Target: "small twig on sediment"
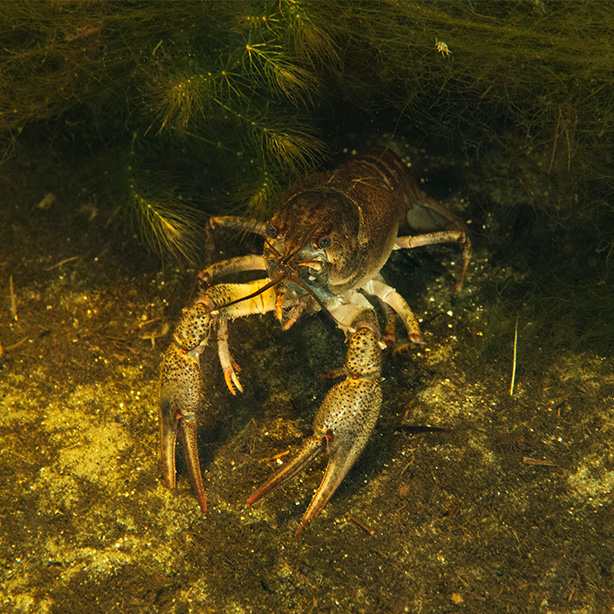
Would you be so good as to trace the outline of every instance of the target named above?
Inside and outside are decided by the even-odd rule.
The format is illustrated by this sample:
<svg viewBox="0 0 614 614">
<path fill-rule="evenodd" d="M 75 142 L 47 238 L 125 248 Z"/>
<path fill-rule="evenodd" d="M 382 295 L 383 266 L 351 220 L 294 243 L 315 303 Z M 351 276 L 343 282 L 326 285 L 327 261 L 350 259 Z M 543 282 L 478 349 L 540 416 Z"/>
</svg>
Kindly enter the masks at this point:
<svg viewBox="0 0 614 614">
<path fill-rule="evenodd" d="M 74 256 L 62 260 L 59 262 L 51 266 L 44 269 L 46 271 L 50 271 L 63 265 L 76 260 L 80 258 L 80 256 Z"/>
<path fill-rule="evenodd" d="M 16 343 L 13 344 L 8 346 L 3 346 L 1 342 L 0 340 L 0 359 L 4 357 L 5 354 L 17 348 L 27 341 L 28 337 L 26 336 Z"/>
<path fill-rule="evenodd" d="M 11 351 L 19 347 L 25 343 L 27 340 L 28 342 L 28 337 L 26 336 L 19 341 L 11 345 L 7 346 L 4 347 L 4 351 L 7 352 Z"/>
<path fill-rule="evenodd" d="M 514 342 L 513 351 L 513 364 L 511 381 L 510 390 L 510 396 L 513 396 L 514 389 L 515 383 L 516 372 L 517 358 L 517 351 L 518 329 L 518 317 L 517 315 L 515 326 Z"/>
<path fill-rule="evenodd" d="M 370 527 L 360 520 L 351 514 L 347 513 L 346 514 L 347 518 L 352 522 L 365 531 L 369 534 L 372 535 L 374 531 Z"/>
<path fill-rule="evenodd" d="M 559 467 L 557 463 L 548 460 L 536 459 L 532 457 L 523 456 L 522 461 L 525 464 L 536 466 Z"/>
<path fill-rule="evenodd" d="M 10 305 L 11 315 L 14 321 L 18 320 L 17 312 L 16 297 L 14 289 L 14 284 L 12 275 L 9 279 Z"/>
<path fill-rule="evenodd" d="M 290 450 L 285 450 L 287 451 L 282 452 L 270 457 L 262 458 L 259 460 L 262 462 L 270 461 L 274 460 L 278 460 L 290 453 Z"/>
</svg>

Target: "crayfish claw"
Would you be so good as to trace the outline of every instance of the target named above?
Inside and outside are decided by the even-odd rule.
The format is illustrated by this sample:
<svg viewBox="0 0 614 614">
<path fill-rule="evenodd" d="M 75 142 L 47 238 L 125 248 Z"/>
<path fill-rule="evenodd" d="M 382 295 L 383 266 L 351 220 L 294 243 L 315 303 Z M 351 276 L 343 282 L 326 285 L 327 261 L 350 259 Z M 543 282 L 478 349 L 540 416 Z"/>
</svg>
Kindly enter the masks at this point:
<svg viewBox="0 0 614 614">
<path fill-rule="evenodd" d="M 212 287 L 202 296 L 196 299 L 192 305 L 185 309 L 174 333 L 173 340 L 165 353 L 161 368 L 159 402 L 160 444 L 164 485 L 171 489 L 176 487 L 176 449 L 177 435 L 181 437 L 193 489 L 202 511 L 206 513 L 207 507 L 197 445 L 197 417 L 201 409 L 206 409 L 208 415 L 212 409 L 207 403 L 200 363 L 200 358 L 213 331 L 217 333 L 218 352 L 228 388 L 234 394 L 243 390 L 237 375 L 239 367 L 229 352 L 227 320 L 254 313 L 266 313 L 274 308 L 274 290 L 267 287 L 265 292 L 258 291 L 269 282 L 257 280 L 246 284 L 218 284 Z M 254 292 L 254 297 L 245 300 L 241 298 L 243 294 Z M 245 260 L 234 265 L 245 265 L 252 260 Z"/>
<path fill-rule="evenodd" d="M 324 476 L 320 485 L 303 516 L 296 532 L 297 535 L 320 513 L 334 493 L 356 460 L 362 450 L 362 446 L 347 445 L 333 450 L 332 443 L 329 438 L 326 442 L 330 454 L 329 459 Z"/>
<path fill-rule="evenodd" d="M 232 366 L 223 366 L 223 372 L 224 378 L 228 389 L 232 395 L 236 395 L 237 391 L 244 392 L 243 388 L 239 380 L 235 370 Z"/>
<path fill-rule="evenodd" d="M 173 341 L 165 354 L 161 372 L 159 406 L 160 442 L 163 480 L 166 487 L 173 490 L 176 485 L 176 443 L 178 433 L 183 442 L 185 456 L 194 492 L 204 514 L 207 510 L 206 501 L 197 445 L 197 415 L 203 400 L 203 385 L 199 357 L 200 351 L 196 350 L 185 352 Z"/>
<path fill-rule="evenodd" d="M 161 391 L 161 395 L 159 403 L 160 445 L 162 469 L 162 475 L 165 486 L 170 489 L 174 489 L 176 485 L 176 457 L 175 450 L 179 424 L 179 420 L 174 405 L 173 400 L 177 395 L 172 391 L 168 389 Z"/>
<path fill-rule="evenodd" d="M 316 435 L 311 435 L 303 444 L 300 450 L 296 456 L 266 482 L 256 490 L 248 500 L 248 504 L 252 505 L 266 496 L 275 489 L 288 481 L 297 475 L 325 450 L 325 443 L 322 438 Z"/>
<path fill-rule="evenodd" d="M 236 395 L 237 390 L 243 393 L 243 388 L 238 378 L 237 371 L 240 371 L 240 368 L 230 353 L 228 341 L 228 325 L 226 321 L 219 321 L 217 331 L 218 353 L 226 384 L 231 394 Z"/>
<path fill-rule="evenodd" d="M 379 414 L 381 405 L 381 385 L 379 379 L 381 367 L 381 350 L 376 333 L 368 325 L 353 333 L 350 339 L 345 368 L 348 378 L 331 388 L 318 411 L 314 423 L 314 434 L 306 440 L 296 457 L 277 472 L 250 497 L 248 503 L 252 505 L 295 476 L 309 465 L 319 454 L 328 453 L 329 459 L 323 479 L 301 520 L 297 534 L 321 512 L 359 456 L 367 442 Z"/>
<path fill-rule="evenodd" d="M 200 465 L 197 443 L 197 424 L 195 418 L 184 417 L 180 425 L 180 431 L 183 441 L 184 451 L 192 485 L 196 498 L 203 513 L 207 513 L 207 506 L 203 481 Z"/>
</svg>

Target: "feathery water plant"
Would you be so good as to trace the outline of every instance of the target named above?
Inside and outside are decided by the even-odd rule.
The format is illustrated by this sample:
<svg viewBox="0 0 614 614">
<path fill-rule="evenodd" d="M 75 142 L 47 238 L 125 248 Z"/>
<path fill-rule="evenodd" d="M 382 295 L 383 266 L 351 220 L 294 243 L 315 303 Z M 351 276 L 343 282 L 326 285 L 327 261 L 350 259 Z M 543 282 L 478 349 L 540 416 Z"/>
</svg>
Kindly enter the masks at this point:
<svg viewBox="0 0 614 614">
<path fill-rule="evenodd" d="M 225 203 L 243 201 L 253 216 L 266 216 L 275 183 L 283 185 L 319 164 L 338 124 L 359 134 L 370 112 L 376 128 L 416 133 L 446 144 L 467 160 L 466 175 L 479 193 L 480 160 L 494 148 L 506 150 L 508 162 L 502 170 L 526 204 L 546 212 L 561 226 L 593 216 L 599 245 L 608 251 L 614 242 L 611 220 L 614 178 L 610 159 L 614 144 L 614 52 L 608 40 L 614 25 L 614 6 L 609 2 L 472 2 L 437 0 L 427 3 L 381 1 L 325 2 L 306 0 L 256 1 L 204 1 L 113 3 L 26 0 L 0 4 L 0 77 L 0 142 L 3 159 L 13 151 L 24 128 L 48 120 L 65 121 L 87 141 L 93 151 L 128 141 L 133 131 L 140 135 L 135 157 L 145 156 L 149 147 L 172 147 L 175 167 L 206 168 L 219 179 Z M 175 215 L 190 224 L 189 192 Z M 133 198 L 127 190 L 123 206 L 130 208 Z M 144 215 L 143 227 L 155 219 Z"/>
</svg>

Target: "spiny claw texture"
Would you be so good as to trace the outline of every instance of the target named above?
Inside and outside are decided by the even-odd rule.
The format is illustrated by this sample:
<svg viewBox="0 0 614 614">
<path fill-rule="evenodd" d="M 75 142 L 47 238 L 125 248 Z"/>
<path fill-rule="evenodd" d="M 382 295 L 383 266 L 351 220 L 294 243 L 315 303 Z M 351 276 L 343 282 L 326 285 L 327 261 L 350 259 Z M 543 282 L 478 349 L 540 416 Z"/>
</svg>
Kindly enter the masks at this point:
<svg viewBox="0 0 614 614">
<path fill-rule="evenodd" d="M 208 340 L 213 322 L 216 317 L 212 315 L 212 305 L 210 301 L 201 298 L 196 301 L 188 308 L 184 309 L 181 319 L 180 319 L 174 332 L 174 341 L 183 351 L 189 351 L 201 345 L 205 345 Z"/>
<path fill-rule="evenodd" d="M 184 311 L 174 333 L 174 339 L 165 354 L 161 369 L 159 403 L 160 439 L 163 477 L 165 485 L 172 490 L 176 485 L 176 435 L 180 434 L 194 491 L 202 511 L 206 513 L 207 507 L 197 445 L 197 418 L 205 399 L 204 386 L 200 364 L 200 356 L 208 340 L 216 318 L 212 313 L 212 304 L 207 298 L 198 300 Z"/>
<path fill-rule="evenodd" d="M 312 462 L 321 453 L 326 452 L 330 458 L 322 481 L 302 519 L 297 533 L 319 514 L 353 465 L 367 443 L 380 411 L 382 397 L 380 380 L 381 366 L 381 349 L 375 333 L 370 327 L 365 327 L 351 335 L 345 365 L 347 376 L 345 380 L 337 384 L 329 391 L 314 420 L 314 434 L 306 440 L 296 457 L 274 475 L 251 496 L 249 504 L 254 504 L 277 487 L 295 476 Z"/>
<path fill-rule="evenodd" d="M 200 410 L 204 397 L 202 377 L 198 353 L 185 351 L 173 342 L 166 353 L 163 361 L 159 401 L 159 414 L 162 467 L 164 482 L 168 488 L 173 489 L 176 484 L 176 440 L 179 432 L 183 441 L 185 455 L 195 494 L 203 512 L 207 510 L 196 439 L 197 415 Z"/>
<path fill-rule="evenodd" d="M 264 313 L 273 309 L 273 292 L 264 292 L 256 297 L 230 306 L 229 304 L 253 290 L 257 290 L 265 285 L 261 280 L 250 284 L 221 284 L 211 287 L 189 307 L 185 309 L 174 333 L 174 338 L 166 352 L 162 363 L 160 380 L 159 407 L 160 440 L 163 481 L 168 488 L 174 489 L 176 485 L 176 447 L 177 435 L 181 436 L 189 472 L 194 492 L 203 512 L 207 512 L 207 507 L 197 445 L 197 429 L 198 415 L 209 409 L 200 363 L 200 358 L 212 334 L 216 332 L 219 354 L 224 365 L 226 360 L 238 370 L 228 351 L 227 336 L 227 320 L 252 313 Z M 240 389 L 238 378 L 234 384 Z"/>
</svg>

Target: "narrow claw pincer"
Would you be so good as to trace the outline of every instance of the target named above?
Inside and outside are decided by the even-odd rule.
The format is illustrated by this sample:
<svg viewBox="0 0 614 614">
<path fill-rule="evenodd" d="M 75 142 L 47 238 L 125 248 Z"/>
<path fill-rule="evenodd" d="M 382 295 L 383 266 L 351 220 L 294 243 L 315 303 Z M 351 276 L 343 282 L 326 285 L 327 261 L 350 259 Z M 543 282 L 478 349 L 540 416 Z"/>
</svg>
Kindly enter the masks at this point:
<svg viewBox="0 0 614 614">
<path fill-rule="evenodd" d="M 364 323 L 357 326 L 350 339 L 345 366 L 347 378 L 329 391 L 314 420 L 314 434 L 306 440 L 295 458 L 274 475 L 251 496 L 248 502 L 251 506 L 277 487 L 297 475 L 318 456 L 325 452 L 329 455 L 328 464 L 322 481 L 302 518 L 297 534 L 323 509 L 364 448 L 379 415 L 381 404 L 381 348 L 373 325 Z"/>
<path fill-rule="evenodd" d="M 210 303 L 205 299 L 200 299 L 185 311 L 174 334 L 174 339 L 165 354 L 161 369 L 159 403 L 160 438 L 163 478 L 166 486 L 170 489 L 174 489 L 176 485 L 176 443 L 178 432 L 181 436 L 188 468 L 195 495 L 203 512 L 207 512 L 207 507 L 197 445 L 197 416 L 204 399 L 204 388 L 200 364 L 200 356 L 208 340 L 215 318 L 211 313 Z"/>
</svg>

